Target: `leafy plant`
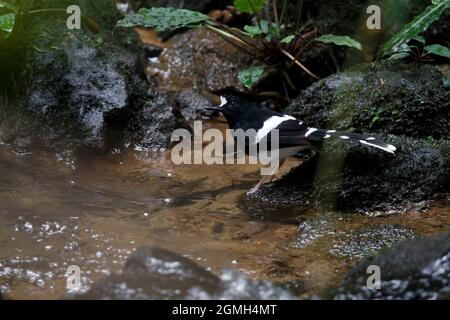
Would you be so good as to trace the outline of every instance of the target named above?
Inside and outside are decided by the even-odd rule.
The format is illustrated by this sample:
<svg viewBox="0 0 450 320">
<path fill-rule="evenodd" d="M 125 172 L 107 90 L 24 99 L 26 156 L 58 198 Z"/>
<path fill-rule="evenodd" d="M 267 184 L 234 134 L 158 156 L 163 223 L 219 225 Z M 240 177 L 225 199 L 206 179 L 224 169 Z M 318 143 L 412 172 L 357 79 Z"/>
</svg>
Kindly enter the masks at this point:
<svg viewBox="0 0 450 320">
<path fill-rule="evenodd" d="M 410 57 L 417 61 L 423 62 L 432 61 L 432 59 L 429 54 L 444 57 L 450 59 L 450 49 L 441 45 L 437 44 L 429 45 L 425 46 L 425 39 L 420 36 L 416 36 L 407 43 L 401 44 L 397 51 L 389 57 L 389 60 L 398 60 Z"/>
<path fill-rule="evenodd" d="M 244 26 L 243 30 L 233 28 L 213 20 L 201 13 L 183 9 L 167 8 L 143 8 L 136 13 L 127 15 L 124 19 L 118 22 L 117 27 L 133 27 L 137 26 L 154 28 L 156 31 L 204 27 L 214 32 L 238 48 L 251 55 L 256 59 L 252 67 L 241 72 L 238 77 L 241 82 L 246 88 L 251 89 L 269 74 L 280 74 L 284 80 L 283 85 L 287 93 L 287 87 L 295 89 L 293 82 L 288 74 L 295 65 L 311 78 L 318 79 L 316 75 L 303 65 L 299 59 L 302 53 L 315 43 L 321 42 L 347 46 L 361 50 L 361 44 L 347 36 L 325 35 L 316 39 L 318 31 L 314 29 L 307 31 L 308 26 L 302 26 L 300 19 L 302 7 L 302 0 L 297 0 L 297 19 L 293 25 L 286 21 L 288 1 L 284 0 L 280 11 L 278 8 L 278 0 L 272 0 L 272 15 L 266 12 L 269 10 L 262 10 L 267 4 L 268 0 L 234 0 L 234 6 L 242 12 L 252 13 L 256 19 L 255 24 Z"/>
<path fill-rule="evenodd" d="M 432 2 L 422 13 L 418 15 L 399 32 L 388 41 L 380 47 L 380 55 L 384 56 L 388 55 L 392 55 L 396 58 L 401 57 L 408 53 L 408 49 L 404 45 L 416 37 L 421 33 L 427 30 L 430 25 L 437 20 L 446 9 L 450 7 L 450 0 L 432 0 Z"/>
</svg>

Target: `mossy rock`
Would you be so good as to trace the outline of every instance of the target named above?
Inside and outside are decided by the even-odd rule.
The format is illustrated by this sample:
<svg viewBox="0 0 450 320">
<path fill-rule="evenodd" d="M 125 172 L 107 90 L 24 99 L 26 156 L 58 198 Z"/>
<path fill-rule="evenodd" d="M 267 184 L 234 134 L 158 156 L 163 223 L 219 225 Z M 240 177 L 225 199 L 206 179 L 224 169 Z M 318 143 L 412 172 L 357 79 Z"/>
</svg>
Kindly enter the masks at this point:
<svg viewBox="0 0 450 320">
<path fill-rule="evenodd" d="M 79 30 L 68 30 L 65 21 L 67 15 L 47 13 L 43 22 L 39 22 L 44 17 L 36 15 L 29 21 L 32 33 L 35 34 L 32 45 L 25 51 L 21 70 L 18 75 L 23 85 L 16 89 L 15 108 L 10 108 L 1 114 L 0 140 L 25 148 L 36 146 L 62 151 L 79 147 L 87 147 L 102 150 L 129 145 L 138 145 L 144 148 L 165 148 L 169 146 L 171 130 L 175 125 L 175 117 L 172 113 L 172 105 L 168 98 L 157 93 L 153 85 L 146 80 L 140 60 L 139 42 L 132 36 L 115 40 L 112 30 L 115 23 L 103 19 L 102 14 L 112 11 L 110 17 L 120 18 L 112 1 L 103 0 L 95 3 L 84 1 L 73 1 L 69 4 L 79 4 L 83 14 L 88 15 L 105 27 L 97 35 L 84 26 Z M 68 1 L 56 1 L 51 7 L 64 7 Z"/>
<path fill-rule="evenodd" d="M 450 123 L 450 91 L 443 84 L 443 75 L 432 65 L 409 65 L 381 63 L 373 67 L 366 66 L 361 70 L 335 74 L 313 85 L 305 90 L 286 108 L 285 112 L 303 120 L 310 125 L 316 127 L 327 127 L 342 130 L 353 128 L 361 132 L 381 132 L 419 138 L 447 139 L 449 135 Z"/>
</svg>

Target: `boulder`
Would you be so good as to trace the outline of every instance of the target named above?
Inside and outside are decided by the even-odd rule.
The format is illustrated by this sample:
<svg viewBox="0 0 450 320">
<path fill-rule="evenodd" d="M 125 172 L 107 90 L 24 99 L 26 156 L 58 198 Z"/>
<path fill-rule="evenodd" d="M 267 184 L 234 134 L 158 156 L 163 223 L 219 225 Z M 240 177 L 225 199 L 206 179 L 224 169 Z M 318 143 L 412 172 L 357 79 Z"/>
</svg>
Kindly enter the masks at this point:
<svg viewBox="0 0 450 320">
<path fill-rule="evenodd" d="M 448 300 L 450 296 L 450 233 L 446 233 L 437 235 L 405 241 L 392 249 L 385 251 L 373 258 L 365 260 L 349 272 L 341 286 L 332 291 L 331 298 L 336 299 L 399 299 L 406 300 L 429 299 L 437 299 Z M 367 284 L 368 273 L 367 268 L 372 265 L 378 266 L 380 270 L 381 289 L 368 289 Z"/>
<path fill-rule="evenodd" d="M 286 108 L 285 112 L 298 118 L 315 127 L 330 128 L 341 130 L 352 128 L 364 132 L 381 132 L 419 138 L 424 138 L 447 139 L 450 135 L 450 91 L 443 85 L 441 73 L 434 67 L 430 65 L 408 65 L 381 63 L 372 68 L 367 66 L 358 71 L 338 73 L 316 83 L 305 90 Z"/>
<path fill-rule="evenodd" d="M 16 93 L 18 107 L 10 108 L 0 131 L 2 140 L 26 148 L 39 145 L 53 149 L 71 149 L 85 146 L 99 150 L 103 150 L 122 145 L 133 145 L 145 148 L 164 148 L 169 146 L 171 132 L 175 124 L 175 117 L 172 113 L 172 104 L 167 98 L 155 91 L 154 85 L 146 80 L 140 60 L 141 47 L 136 41 L 136 36 L 126 32 L 115 38 L 111 31 L 116 23 L 103 16 L 105 8 L 98 17 L 94 14 L 99 10 L 93 10 L 91 18 L 99 21 L 102 31 L 98 34 L 93 34 L 85 26 L 80 30 L 68 31 L 60 15 L 48 14 L 45 20 L 45 27 L 54 29 L 50 36 L 37 36 L 34 46 L 42 50 L 31 48 L 26 52 L 23 70 L 20 75 L 25 83 L 23 90 Z M 96 3 L 95 9 L 106 7 L 112 12 L 116 12 L 112 2 L 104 0 Z M 89 15 L 92 11 L 88 11 L 84 14 Z M 81 7 L 85 3 L 80 1 Z M 114 17 L 118 18 L 117 12 Z"/>
</svg>

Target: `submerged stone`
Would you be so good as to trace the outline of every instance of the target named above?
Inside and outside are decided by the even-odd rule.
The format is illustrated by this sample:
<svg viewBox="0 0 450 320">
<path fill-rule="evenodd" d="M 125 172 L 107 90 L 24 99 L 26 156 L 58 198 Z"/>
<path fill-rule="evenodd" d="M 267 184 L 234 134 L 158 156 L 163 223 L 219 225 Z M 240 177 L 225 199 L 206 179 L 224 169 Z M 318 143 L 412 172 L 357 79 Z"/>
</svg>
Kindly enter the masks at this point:
<svg viewBox="0 0 450 320">
<path fill-rule="evenodd" d="M 129 257 L 121 274 L 110 276 L 94 284 L 90 290 L 84 294 L 75 297 L 75 299 L 191 299 L 294 299 L 291 294 L 267 281 L 261 280 L 247 280 L 243 276 L 231 271 L 226 271 L 219 277 L 199 266 L 191 260 L 166 250 L 148 247 L 139 249 Z"/>
</svg>

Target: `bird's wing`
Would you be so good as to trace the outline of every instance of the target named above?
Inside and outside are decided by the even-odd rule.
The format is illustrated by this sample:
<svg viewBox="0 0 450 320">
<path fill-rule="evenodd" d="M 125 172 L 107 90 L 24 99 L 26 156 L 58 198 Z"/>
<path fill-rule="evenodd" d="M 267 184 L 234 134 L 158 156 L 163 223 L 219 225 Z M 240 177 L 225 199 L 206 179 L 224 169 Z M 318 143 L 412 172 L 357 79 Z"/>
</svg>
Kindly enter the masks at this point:
<svg viewBox="0 0 450 320">
<path fill-rule="evenodd" d="M 282 122 L 274 129 L 278 129 L 279 143 L 279 148 L 285 148 L 299 146 L 307 146 L 311 145 L 311 141 L 309 141 L 305 135 L 308 131 L 308 127 L 301 122 L 295 119 L 289 119 Z"/>
</svg>

